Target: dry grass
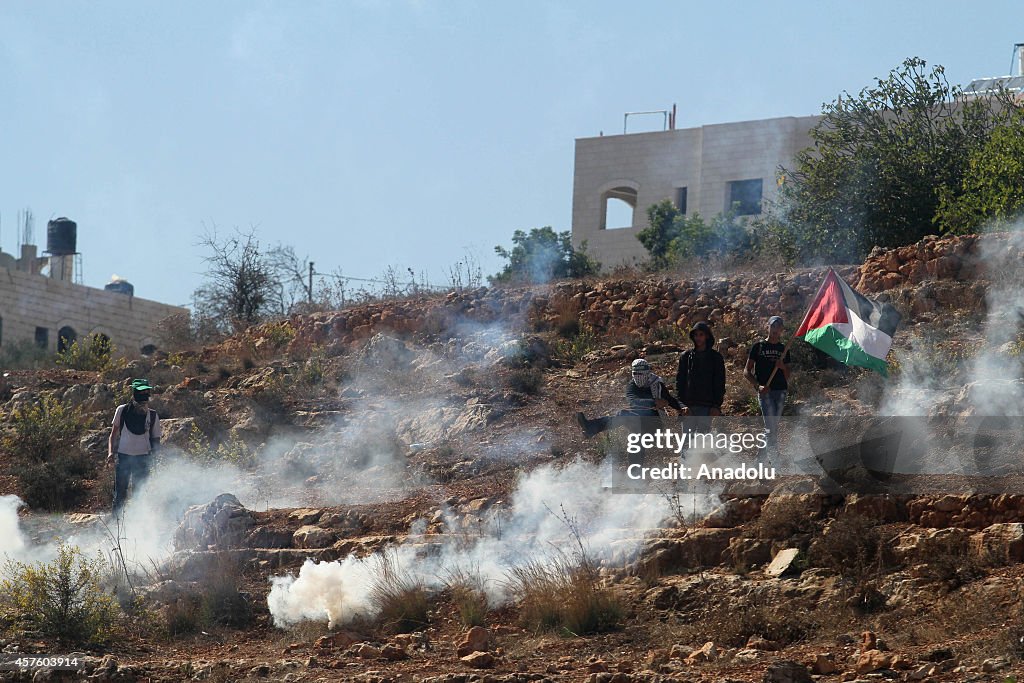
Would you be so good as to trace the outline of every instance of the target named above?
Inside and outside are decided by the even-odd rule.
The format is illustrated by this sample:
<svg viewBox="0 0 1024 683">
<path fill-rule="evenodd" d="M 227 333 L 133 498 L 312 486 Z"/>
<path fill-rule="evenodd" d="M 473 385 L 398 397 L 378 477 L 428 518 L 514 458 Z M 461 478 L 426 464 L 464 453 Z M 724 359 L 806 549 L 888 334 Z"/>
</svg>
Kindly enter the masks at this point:
<svg viewBox="0 0 1024 683">
<path fill-rule="evenodd" d="M 428 626 L 429 593 L 423 583 L 409 575 L 399 564 L 396 557 L 389 552 L 377 557 L 376 578 L 370 590 L 370 604 L 377 617 L 377 623 L 384 631 L 394 633 L 404 633 L 418 630 Z"/>
<path fill-rule="evenodd" d="M 516 391 L 529 395 L 534 395 L 540 392 L 543 385 L 543 372 L 537 368 L 518 368 L 510 371 L 507 378 L 507 386 Z"/>
<path fill-rule="evenodd" d="M 859 582 L 866 580 L 869 576 L 881 574 L 882 568 L 881 550 L 884 544 L 882 536 L 878 528 L 869 518 L 858 514 L 843 512 L 830 521 L 819 536 L 812 541 L 808 554 L 809 565 L 829 569 L 852 581 Z"/>
<path fill-rule="evenodd" d="M 784 495 L 769 499 L 762 508 L 761 515 L 748 527 L 746 534 L 756 538 L 782 540 L 788 539 L 796 534 L 810 532 L 814 527 L 814 518 L 808 511 L 807 503 L 802 500 L 800 496 L 794 495 Z"/>
<path fill-rule="evenodd" d="M 610 631 L 618 628 L 625 610 L 622 602 L 613 589 L 601 585 L 595 568 L 586 559 L 576 560 L 561 556 L 550 563 L 532 561 L 510 570 L 508 580 L 508 589 L 518 606 L 522 625 L 533 632 L 558 632 L 575 636 Z"/>
<path fill-rule="evenodd" d="M 707 596 L 700 604 L 700 612 L 687 616 L 687 623 L 674 630 L 677 641 L 697 645 L 712 641 L 719 645 L 729 647 L 743 647 L 751 636 L 758 636 L 784 647 L 809 640 L 819 633 L 830 617 L 807 609 L 795 601 L 779 602 L 757 594 L 752 594 L 739 598 L 725 594 Z"/>
<path fill-rule="evenodd" d="M 489 605 L 486 593 L 484 579 L 478 569 L 455 568 L 447 571 L 443 579 L 444 585 L 457 612 L 462 625 L 468 627 L 484 625 Z"/>
</svg>

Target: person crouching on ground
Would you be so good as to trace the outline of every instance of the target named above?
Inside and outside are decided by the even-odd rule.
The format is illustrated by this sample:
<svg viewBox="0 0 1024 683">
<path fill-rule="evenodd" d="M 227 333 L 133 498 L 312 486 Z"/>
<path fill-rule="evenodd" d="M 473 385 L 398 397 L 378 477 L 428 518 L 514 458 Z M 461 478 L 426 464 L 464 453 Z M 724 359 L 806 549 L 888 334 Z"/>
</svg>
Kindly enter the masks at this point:
<svg viewBox="0 0 1024 683">
<path fill-rule="evenodd" d="M 778 451 L 778 428 L 788 390 L 788 382 L 791 372 L 789 364 L 790 356 L 781 340 L 784 325 L 782 317 L 772 316 L 768 321 L 768 334 L 766 339 L 755 343 L 749 352 L 744 375 L 757 391 L 757 397 L 765 423 L 769 448 Z"/>
<path fill-rule="evenodd" d="M 583 412 L 576 413 L 576 419 L 584 433 L 588 438 L 614 427 L 616 418 L 647 417 L 659 417 L 659 411 L 669 407 L 681 410 L 682 406 L 671 394 L 660 377 L 653 373 L 648 362 L 643 359 L 636 359 L 630 364 L 631 379 L 626 388 L 626 396 L 629 407 L 612 416 L 604 416 L 589 420 Z"/>
<path fill-rule="evenodd" d="M 156 411 L 149 408 L 150 393 L 153 388 L 146 379 L 134 379 L 132 383 L 132 399 L 127 403 L 118 406 L 115 411 L 109 441 L 107 462 L 114 460 L 116 454 L 113 510 L 114 516 L 119 516 L 127 498 L 129 483 L 135 492 L 139 491 L 149 474 L 152 454 L 158 449 L 163 430 Z"/>
</svg>

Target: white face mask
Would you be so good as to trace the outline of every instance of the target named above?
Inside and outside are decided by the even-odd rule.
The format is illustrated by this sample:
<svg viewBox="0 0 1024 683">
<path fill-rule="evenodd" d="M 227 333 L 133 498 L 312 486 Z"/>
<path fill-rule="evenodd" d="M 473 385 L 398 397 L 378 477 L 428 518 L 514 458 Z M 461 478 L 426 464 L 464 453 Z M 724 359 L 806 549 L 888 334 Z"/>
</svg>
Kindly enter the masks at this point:
<svg viewBox="0 0 1024 683">
<path fill-rule="evenodd" d="M 646 388 L 651 383 L 652 377 L 652 373 L 648 371 L 641 372 L 632 372 L 632 381 L 639 387 Z"/>
</svg>

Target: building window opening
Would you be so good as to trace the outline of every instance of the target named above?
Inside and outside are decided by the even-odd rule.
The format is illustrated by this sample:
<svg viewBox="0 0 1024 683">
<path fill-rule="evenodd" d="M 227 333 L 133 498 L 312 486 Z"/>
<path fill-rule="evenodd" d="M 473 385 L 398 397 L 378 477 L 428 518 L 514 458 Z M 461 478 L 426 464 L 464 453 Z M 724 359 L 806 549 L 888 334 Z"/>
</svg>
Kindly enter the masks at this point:
<svg viewBox="0 0 1024 683">
<path fill-rule="evenodd" d="M 733 181 L 728 184 L 726 211 L 732 210 L 738 216 L 761 214 L 762 187 L 763 183 L 761 178 L 745 180 Z"/>
<path fill-rule="evenodd" d="M 676 207 L 679 213 L 685 215 L 687 211 L 687 187 L 676 187 L 675 201 Z"/>
<path fill-rule="evenodd" d="M 91 347 L 92 353 L 98 356 L 108 356 L 111 352 L 111 343 L 110 339 L 106 334 L 100 333 L 96 333 L 91 336 Z"/>
<path fill-rule="evenodd" d="M 58 352 L 62 353 L 68 350 L 77 339 L 77 335 L 74 329 L 68 326 L 63 326 L 58 332 Z"/>
<path fill-rule="evenodd" d="M 48 336 L 49 330 L 45 327 L 35 327 L 35 342 L 37 346 L 44 349 L 48 348 Z"/>
<path fill-rule="evenodd" d="M 628 228 L 633 226 L 634 215 L 637 204 L 637 190 L 624 186 L 611 189 L 604 193 L 603 200 L 603 216 L 602 229 Z"/>
</svg>

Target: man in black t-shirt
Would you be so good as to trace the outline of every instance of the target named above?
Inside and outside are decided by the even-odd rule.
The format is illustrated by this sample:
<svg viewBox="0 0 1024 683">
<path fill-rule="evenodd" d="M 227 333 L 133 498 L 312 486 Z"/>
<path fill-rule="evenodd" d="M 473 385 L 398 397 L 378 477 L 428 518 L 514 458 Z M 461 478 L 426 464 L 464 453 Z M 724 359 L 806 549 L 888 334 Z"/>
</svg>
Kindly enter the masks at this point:
<svg viewBox="0 0 1024 683">
<path fill-rule="evenodd" d="M 781 316 L 772 316 L 768 322 L 768 339 L 754 343 L 749 352 L 744 376 L 757 390 L 758 399 L 768 433 L 768 443 L 777 449 L 778 427 L 788 389 L 788 381 L 791 372 L 789 366 L 790 356 L 781 340 L 784 325 Z M 771 385 L 767 383 L 771 376 Z"/>
</svg>

